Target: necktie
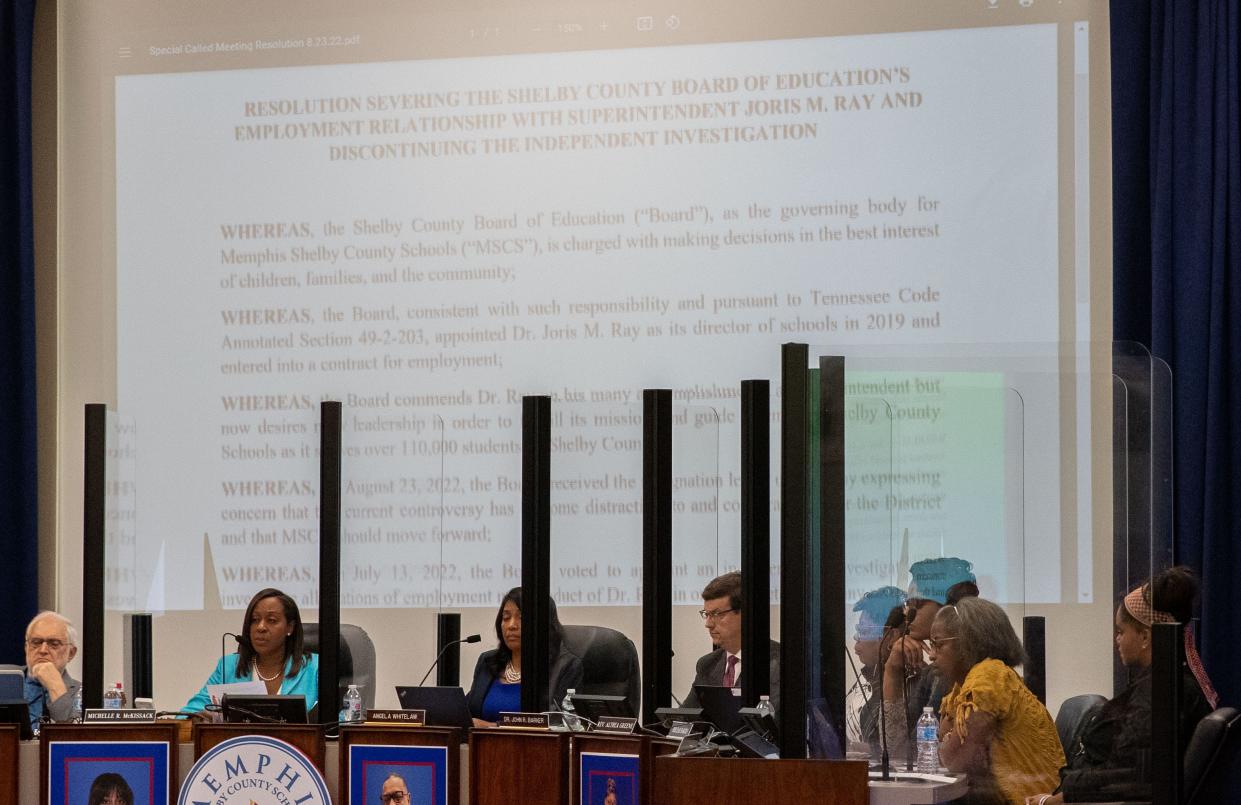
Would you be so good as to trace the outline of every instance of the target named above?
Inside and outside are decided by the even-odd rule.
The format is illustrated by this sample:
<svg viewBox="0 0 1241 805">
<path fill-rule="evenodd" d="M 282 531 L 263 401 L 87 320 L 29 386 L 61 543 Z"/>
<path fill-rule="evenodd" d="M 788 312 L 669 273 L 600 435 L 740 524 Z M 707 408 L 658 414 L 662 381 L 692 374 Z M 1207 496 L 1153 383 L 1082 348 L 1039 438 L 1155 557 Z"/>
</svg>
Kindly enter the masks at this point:
<svg viewBox="0 0 1241 805">
<path fill-rule="evenodd" d="M 730 654 L 727 658 L 727 665 L 723 680 L 723 687 L 734 687 L 736 682 L 735 673 L 736 666 L 739 661 L 739 657 Z"/>
</svg>

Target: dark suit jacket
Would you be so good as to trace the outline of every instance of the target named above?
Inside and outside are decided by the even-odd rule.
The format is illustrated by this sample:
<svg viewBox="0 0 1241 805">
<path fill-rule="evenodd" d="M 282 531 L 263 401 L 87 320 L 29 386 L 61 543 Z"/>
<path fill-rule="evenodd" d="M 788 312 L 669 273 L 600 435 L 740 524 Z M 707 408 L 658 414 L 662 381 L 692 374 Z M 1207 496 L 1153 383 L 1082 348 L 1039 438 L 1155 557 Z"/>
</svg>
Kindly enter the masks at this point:
<svg viewBox="0 0 1241 805">
<path fill-rule="evenodd" d="M 568 689 L 576 689 L 582 687 L 583 675 L 583 667 L 581 659 L 563 647 L 550 668 L 550 688 L 549 709 L 557 710 Z M 480 655 L 475 667 L 472 685 L 467 696 L 467 702 L 471 715 L 476 718 L 481 718 L 484 703 L 489 690 L 496 680 L 487 663 L 493 657 L 497 654 L 498 649 L 492 649 Z"/>
<path fill-rule="evenodd" d="M 724 649 L 720 648 L 699 658 L 696 665 L 694 685 L 721 686 L 723 683 L 727 654 Z M 770 644 L 769 669 L 770 691 L 770 699 L 773 707 L 779 712 L 780 644 L 773 640 Z M 692 688 L 683 701 L 685 707 L 700 707 L 696 694 Z M 743 659 L 741 676 L 734 682 L 740 688 L 744 677 L 745 669 L 750 661 Z"/>
</svg>

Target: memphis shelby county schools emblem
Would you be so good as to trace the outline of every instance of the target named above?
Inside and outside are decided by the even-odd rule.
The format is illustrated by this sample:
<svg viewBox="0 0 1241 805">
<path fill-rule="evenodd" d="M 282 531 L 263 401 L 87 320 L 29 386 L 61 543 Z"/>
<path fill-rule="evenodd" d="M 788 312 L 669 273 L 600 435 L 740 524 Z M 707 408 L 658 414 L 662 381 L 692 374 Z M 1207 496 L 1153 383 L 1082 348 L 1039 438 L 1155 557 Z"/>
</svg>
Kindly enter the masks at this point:
<svg viewBox="0 0 1241 805">
<path fill-rule="evenodd" d="M 288 743 L 266 736 L 239 736 L 225 741 L 212 748 L 195 763 L 181 787 L 178 805 L 332 805 L 323 777 L 306 756 Z"/>
</svg>

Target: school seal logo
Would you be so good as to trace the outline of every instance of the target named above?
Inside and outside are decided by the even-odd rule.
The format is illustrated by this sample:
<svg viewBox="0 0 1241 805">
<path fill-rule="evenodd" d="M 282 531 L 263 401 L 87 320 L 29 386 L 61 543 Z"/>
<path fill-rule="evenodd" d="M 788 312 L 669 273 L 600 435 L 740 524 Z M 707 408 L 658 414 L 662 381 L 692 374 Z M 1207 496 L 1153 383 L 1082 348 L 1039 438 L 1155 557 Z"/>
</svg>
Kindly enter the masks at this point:
<svg viewBox="0 0 1241 805">
<path fill-rule="evenodd" d="M 177 805 L 332 805 L 322 776 L 307 757 L 288 743 L 265 736 L 240 736 L 225 741 L 212 748 L 195 763 L 181 789 Z"/>
</svg>

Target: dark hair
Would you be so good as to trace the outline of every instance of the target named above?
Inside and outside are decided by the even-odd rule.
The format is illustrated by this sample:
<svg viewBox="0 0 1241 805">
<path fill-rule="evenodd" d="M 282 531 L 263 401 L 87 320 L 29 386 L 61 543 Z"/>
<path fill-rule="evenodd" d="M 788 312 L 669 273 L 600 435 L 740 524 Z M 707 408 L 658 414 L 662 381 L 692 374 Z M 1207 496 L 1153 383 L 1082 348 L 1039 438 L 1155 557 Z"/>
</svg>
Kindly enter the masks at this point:
<svg viewBox="0 0 1241 805">
<path fill-rule="evenodd" d="M 88 797 L 88 805 L 101 805 L 109 795 L 114 795 L 121 799 L 126 805 L 134 805 L 134 795 L 132 789 L 122 776 L 113 772 L 105 772 L 96 777 L 91 786 Z"/>
<path fill-rule="evenodd" d="M 239 656 L 235 672 L 237 679 L 247 679 L 250 675 L 250 669 L 257 657 L 250 640 L 250 629 L 254 611 L 260 601 L 274 597 L 280 601 L 286 620 L 293 625 L 293 632 L 284 640 L 284 658 L 293 658 L 289 673 L 291 677 L 298 673 L 307 655 L 304 649 L 304 635 L 302 622 L 297 604 L 292 598 L 278 589 L 266 588 L 254 594 L 248 605 L 244 615 L 241 633 L 245 639 L 239 643 L 237 652 Z"/>
<path fill-rule="evenodd" d="M 710 581 L 703 590 L 701 596 L 704 601 L 711 600 L 727 596 L 730 602 L 730 609 L 740 610 L 742 606 L 742 577 L 740 572 L 733 571 L 719 576 Z"/>
<path fill-rule="evenodd" d="M 1185 624 L 1190 623 L 1193 617 L 1193 605 L 1198 593 L 1198 584 L 1192 570 L 1188 566 L 1179 565 L 1167 569 L 1157 574 L 1148 582 L 1141 586 L 1144 598 L 1157 611 L 1168 613 L 1178 622 Z M 1140 628 L 1149 628 L 1134 617 L 1123 603 L 1120 608 L 1122 620 Z"/>
<path fill-rule="evenodd" d="M 486 663 L 493 676 L 499 676 L 512 658 L 512 652 L 503 639 L 502 627 L 504 606 L 511 601 L 520 613 L 522 609 L 522 587 L 515 587 L 508 591 L 500 603 L 495 620 L 495 631 L 498 643 L 496 653 L 487 659 Z M 553 662 L 560 652 L 564 636 L 563 628 L 559 620 L 555 600 L 548 598 L 550 627 L 549 632 L 549 657 Z"/>
<path fill-rule="evenodd" d="M 965 597 L 956 604 L 943 607 L 937 614 L 936 621 L 941 622 L 946 630 L 959 639 L 958 652 L 967 665 L 971 668 L 986 659 L 996 659 L 1011 667 L 1022 665 L 1025 660 L 1025 653 L 1007 615 L 1001 607 L 990 601 L 977 597 Z"/>
<path fill-rule="evenodd" d="M 945 597 L 945 601 L 946 605 L 954 605 L 959 602 L 962 598 L 969 597 L 978 597 L 980 592 L 976 583 L 972 581 L 966 580 L 957 583 L 948 588 Z"/>
</svg>

